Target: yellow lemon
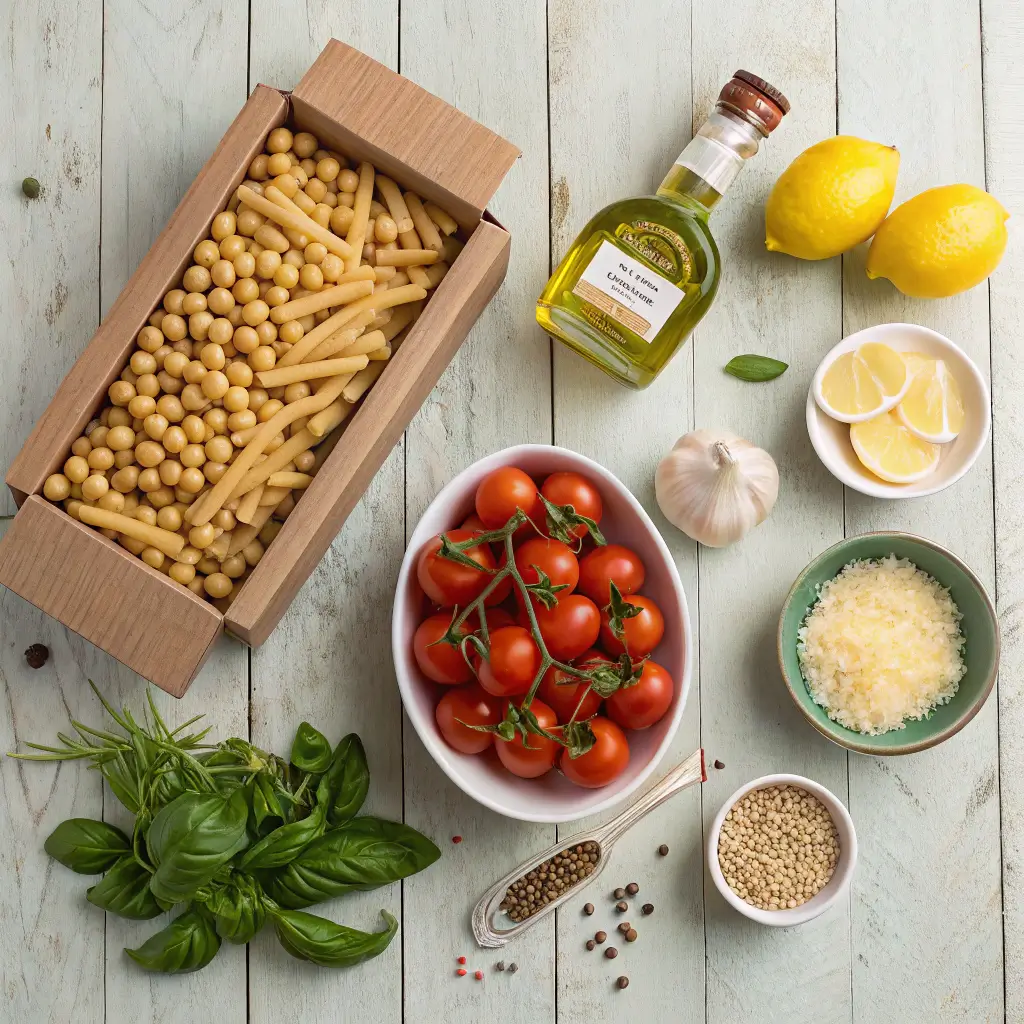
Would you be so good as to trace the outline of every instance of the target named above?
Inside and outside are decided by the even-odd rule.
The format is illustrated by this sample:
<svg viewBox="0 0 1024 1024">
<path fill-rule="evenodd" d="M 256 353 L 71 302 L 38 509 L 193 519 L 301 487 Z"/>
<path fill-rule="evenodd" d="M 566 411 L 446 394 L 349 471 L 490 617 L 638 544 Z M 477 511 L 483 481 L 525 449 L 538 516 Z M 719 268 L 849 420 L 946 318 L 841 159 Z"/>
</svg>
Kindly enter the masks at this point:
<svg viewBox="0 0 1024 1024">
<path fill-rule="evenodd" d="M 812 146 L 795 159 L 778 179 L 766 203 L 766 245 L 768 249 L 810 260 L 826 259 L 844 252 L 869 238 L 883 221 L 893 198 L 900 158 L 895 148 L 851 136 L 836 136 Z"/>
<path fill-rule="evenodd" d="M 868 252 L 866 270 L 869 278 L 885 277 L 904 294 L 919 298 L 948 297 L 975 286 L 989 276 L 999 263 L 1007 242 L 1006 220 L 1010 215 L 995 198 L 975 186 L 959 184 L 929 189 L 898 206 L 877 231 Z"/>
<path fill-rule="evenodd" d="M 921 360 L 914 373 L 911 385 L 896 410 L 900 421 L 918 438 L 936 444 L 942 444 L 953 440 L 962 429 L 965 417 L 961 395 L 956 381 L 943 360 L 924 357 L 914 354 L 914 360 Z"/>
<path fill-rule="evenodd" d="M 900 353 L 881 343 L 869 342 L 839 356 L 814 378 L 815 400 L 824 413 L 841 422 L 854 423 L 866 420 L 892 409 L 902 399 L 910 384 L 911 376 Z"/>
<path fill-rule="evenodd" d="M 932 473 L 939 463 L 940 447 L 917 437 L 901 423 L 895 412 L 890 411 L 872 419 L 853 424 L 850 429 L 851 443 L 861 463 L 871 472 L 885 481 L 896 483 L 912 483 Z"/>
</svg>

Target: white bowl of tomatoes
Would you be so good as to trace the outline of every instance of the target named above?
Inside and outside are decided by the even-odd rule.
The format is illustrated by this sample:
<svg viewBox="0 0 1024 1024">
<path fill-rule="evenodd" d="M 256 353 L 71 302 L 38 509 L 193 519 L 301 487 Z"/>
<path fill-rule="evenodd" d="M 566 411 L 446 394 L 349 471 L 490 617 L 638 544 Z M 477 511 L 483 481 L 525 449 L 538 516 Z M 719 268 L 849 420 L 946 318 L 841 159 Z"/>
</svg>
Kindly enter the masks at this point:
<svg viewBox="0 0 1024 1024">
<path fill-rule="evenodd" d="M 683 714 L 691 677 L 691 633 L 684 591 L 669 550 L 638 500 L 602 466 L 570 450 L 544 445 L 523 445 L 496 452 L 464 470 L 437 495 L 414 530 L 400 571 L 393 612 L 392 641 L 396 673 L 405 708 L 422 742 L 447 775 L 468 795 L 500 814 L 526 821 L 566 822 L 602 811 L 626 799 L 647 781 L 669 746 Z M 511 536 L 514 567 L 529 596 L 530 614 L 519 581 L 501 573 L 507 564 L 505 537 L 482 541 L 502 529 Z M 606 543 L 598 544 L 585 520 L 592 520 Z M 440 553 L 442 533 L 447 538 L 447 556 Z M 518 508 L 521 525 L 507 524 Z M 480 623 L 479 608 L 485 607 L 486 632 Z"/>
</svg>

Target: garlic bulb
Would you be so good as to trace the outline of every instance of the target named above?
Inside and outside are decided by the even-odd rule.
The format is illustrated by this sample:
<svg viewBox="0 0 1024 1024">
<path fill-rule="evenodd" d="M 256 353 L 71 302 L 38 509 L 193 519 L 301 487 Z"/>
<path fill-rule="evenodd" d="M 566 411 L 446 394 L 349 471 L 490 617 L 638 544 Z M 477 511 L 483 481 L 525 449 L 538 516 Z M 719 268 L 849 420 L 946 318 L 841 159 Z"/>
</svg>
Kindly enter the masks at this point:
<svg viewBox="0 0 1024 1024">
<path fill-rule="evenodd" d="M 779 479 L 776 464 L 769 454 L 736 434 L 722 430 L 697 430 L 680 438 L 658 465 L 655 477 L 657 503 L 668 520 L 694 540 L 709 547 L 725 547 L 742 538 L 750 529 L 764 521 L 771 512 L 778 494 Z"/>
</svg>

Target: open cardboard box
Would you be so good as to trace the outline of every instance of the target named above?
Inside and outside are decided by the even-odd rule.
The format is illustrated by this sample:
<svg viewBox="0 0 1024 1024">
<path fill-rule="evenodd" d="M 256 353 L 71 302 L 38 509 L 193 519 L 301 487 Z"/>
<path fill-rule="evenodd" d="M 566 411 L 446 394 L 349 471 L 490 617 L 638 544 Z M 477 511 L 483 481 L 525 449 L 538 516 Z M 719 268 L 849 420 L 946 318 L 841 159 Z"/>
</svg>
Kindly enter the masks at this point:
<svg viewBox="0 0 1024 1024">
<path fill-rule="evenodd" d="M 511 237 L 484 209 L 519 152 L 513 145 L 434 96 L 351 47 L 332 39 L 291 95 L 261 85 L 256 88 L 40 418 L 6 476 L 20 509 L 0 546 L 0 582 L 163 689 L 181 697 L 223 629 L 251 646 L 266 640 L 505 277 Z M 381 376 L 345 427 L 343 443 L 335 447 L 225 614 L 40 496 L 44 480 L 64 463 L 72 443 L 105 401 L 107 389 L 125 366 L 141 327 L 191 263 L 193 250 L 240 183 L 270 130 L 287 122 L 355 160 L 367 160 L 403 185 L 451 212 L 469 240 Z"/>
</svg>

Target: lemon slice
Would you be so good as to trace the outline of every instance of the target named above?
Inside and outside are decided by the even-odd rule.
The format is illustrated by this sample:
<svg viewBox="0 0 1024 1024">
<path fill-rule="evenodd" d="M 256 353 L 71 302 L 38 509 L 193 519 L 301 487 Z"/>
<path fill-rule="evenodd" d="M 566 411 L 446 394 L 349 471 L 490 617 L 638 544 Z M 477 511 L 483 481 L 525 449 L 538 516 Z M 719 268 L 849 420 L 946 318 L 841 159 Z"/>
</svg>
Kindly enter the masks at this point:
<svg viewBox="0 0 1024 1024">
<path fill-rule="evenodd" d="M 965 417 L 962 399 L 955 379 L 943 360 L 928 359 L 913 374 L 912 384 L 897 407 L 897 415 L 904 426 L 920 439 L 935 444 L 942 444 L 953 440 L 963 427 Z"/>
<path fill-rule="evenodd" d="M 851 443 L 861 463 L 879 478 L 892 483 L 909 483 L 917 481 L 930 474 L 938 464 L 941 450 L 939 446 L 920 439 L 904 426 L 893 410 L 872 419 L 853 424 L 850 429 Z"/>
<path fill-rule="evenodd" d="M 912 380 L 901 354 L 879 342 L 869 342 L 837 357 L 814 381 L 815 400 L 824 413 L 841 422 L 855 423 L 870 419 L 895 407 L 904 396 Z"/>
</svg>

